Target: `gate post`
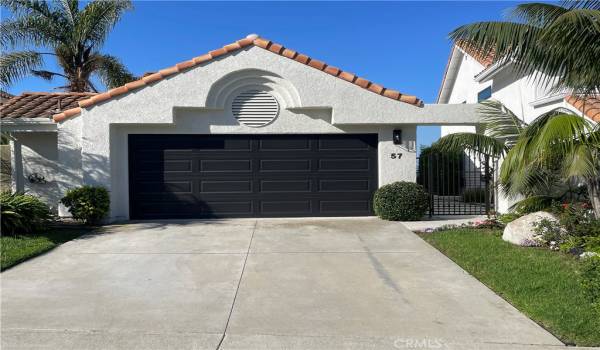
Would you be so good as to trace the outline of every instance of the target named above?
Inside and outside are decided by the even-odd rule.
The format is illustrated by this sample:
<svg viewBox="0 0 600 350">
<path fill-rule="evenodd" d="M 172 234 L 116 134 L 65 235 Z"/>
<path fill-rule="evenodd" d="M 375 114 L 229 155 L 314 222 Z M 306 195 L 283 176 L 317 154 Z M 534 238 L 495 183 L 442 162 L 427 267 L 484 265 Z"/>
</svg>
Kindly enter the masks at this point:
<svg viewBox="0 0 600 350">
<path fill-rule="evenodd" d="M 486 154 L 484 160 L 485 158 L 485 188 L 484 195 L 485 205 L 486 215 L 489 215 L 490 213 L 491 208 L 490 203 L 490 188 L 489 184 L 490 182 L 490 178 L 489 155 Z"/>
</svg>

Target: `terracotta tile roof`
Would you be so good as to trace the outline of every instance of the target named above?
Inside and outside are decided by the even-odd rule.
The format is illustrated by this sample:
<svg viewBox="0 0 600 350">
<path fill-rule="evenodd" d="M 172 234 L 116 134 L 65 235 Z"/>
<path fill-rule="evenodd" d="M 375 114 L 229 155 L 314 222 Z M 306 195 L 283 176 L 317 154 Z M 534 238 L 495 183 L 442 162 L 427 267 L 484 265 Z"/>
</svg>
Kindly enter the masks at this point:
<svg viewBox="0 0 600 350">
<path fill-rule="evenodd" d="M 2 90 L 0 90 L 0 104 L 4 103 L 7 100 L 15 96 Z"/>
<path fill-rule="evenodd" d="M 566 102 L 572 105 L 589 118 L 597 122 L 600 122 L 600 97 L 591 97 L 583 98 L 571 95 L 564 98 Z"/>
<path fill-rule="evenodd" d="M 475 47 L 468 42 L 464 41 L 459 41 L 455 44 L 470 56 L 474 58 L 478 62 L 486 68 L 490 67 L 494 62 L 495 52 L 493 49 L 488 55 L 484 55 L 481 50 Z"/>
<path fill-rule="evenodd" d="M 292 50 L 269 40 L 255 35 L 250 35 L 245 38 L 212 51 L 208 53 L 180 63 L 152 74 L 146 75 L 141 79 L 97 95 L 91 98 L 79 101 L 77 108 L 73 108 L 57 114 L 53 116 L 54 121 L 58 122 L 81 113 L 81 108 L 86 108 L 136 89 L 146 86 L 170 76 L 210 61 L 216 58 L 252 45 L 256 46 L 295 61 L 309 66 L 349 82 L 380 95 L 396 100 L 417 106 L 422 106 L 423 102 L 415 96 L 407 95 L 379 85 L 333 66 Z"/>
<path fill-rule="evenodd" d="M 18 96 L 15 96 L 5 101 L 0 106 L 0 117 L 4 119 L 29 118 L 50 118 L 54 115 L 78 106 L 78 102 L 89 98 L 95 95 L 94 93 L 59 93 L 37 92 L 26 92 Z"/>
</svg>

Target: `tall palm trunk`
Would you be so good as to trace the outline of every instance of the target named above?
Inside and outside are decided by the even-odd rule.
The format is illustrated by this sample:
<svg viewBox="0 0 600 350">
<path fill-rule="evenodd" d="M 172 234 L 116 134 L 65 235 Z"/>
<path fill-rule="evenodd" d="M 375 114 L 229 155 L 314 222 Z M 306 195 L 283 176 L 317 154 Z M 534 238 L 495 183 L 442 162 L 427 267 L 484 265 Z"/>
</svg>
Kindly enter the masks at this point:
<svg viewBox="0 0 600 350">
<path fill-rule="evenodd" d="M 592 178 L 587 180 L 588 193 L 593 209 L 596 218 L 600 220 L 600 179 L 597 178 L 595 179 Z"/>
</svg>

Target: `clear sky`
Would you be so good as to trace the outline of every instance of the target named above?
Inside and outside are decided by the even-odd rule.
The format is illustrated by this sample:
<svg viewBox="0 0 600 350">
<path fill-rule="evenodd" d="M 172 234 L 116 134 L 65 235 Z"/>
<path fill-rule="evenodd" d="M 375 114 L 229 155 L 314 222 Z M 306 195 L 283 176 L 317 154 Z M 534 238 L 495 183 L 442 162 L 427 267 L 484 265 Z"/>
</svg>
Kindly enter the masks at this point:
<svg viewBox="0 0 600 350">
<path fill-rule="evenodd" d="M 136 1 L 134 10 L 127 13 L 111 34 L 102 51 L 120 57 L 130 70 L 138 75 L 148 71 L 155 71 L 199 55 L 254 33 L 388 87 L 420 97 L 427 103 L 435 103 L 450 49 L 448 33 L 459 25 L 476 21 L 500 19 L 506 9 L 514 6 L 517 2 L 486 2 L 480 1 L 456 2 L 247 2 Z M 28 78 L 12 86 L 8 91 L 15 94 L 25 91 L 49 91 L 64 84 L 59 80 L 48 83 L 36 78 Z M 439 127 L 419 128 L 418 144 L 428 144 L 439 137 Z M 52 69 L 55 64 L 49 60 L 47 67 Z"/>
</svg>

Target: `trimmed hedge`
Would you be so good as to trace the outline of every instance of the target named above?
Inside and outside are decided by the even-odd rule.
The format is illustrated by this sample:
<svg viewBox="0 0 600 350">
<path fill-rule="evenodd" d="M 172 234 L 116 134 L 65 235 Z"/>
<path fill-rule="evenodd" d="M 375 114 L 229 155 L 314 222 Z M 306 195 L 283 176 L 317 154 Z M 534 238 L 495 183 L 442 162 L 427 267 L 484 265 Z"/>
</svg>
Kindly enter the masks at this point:
<svg viewBox="0 0 600 350">
<path fill-rule="evenodd" d="M 84 186 L 79 188 L 69 190 L 66 195 L 60 202 L 68 208 L 74 219 L 81 221 L 87 224 L 94 224 L 99 222 L 106 217 L 109 211 L 110 203 L 109 192 L 103 187 Z"/>
<path fill-rule="evenodd" d="M 412 182 L 396 182 L 381 187 L 375 192 L 373 202 L 375 214 L 384 220 L 399 221 L 413 221 L 420 220 L 426 213 L 429 207 L 429 196 L 422 186 Z"/>
</svg>

